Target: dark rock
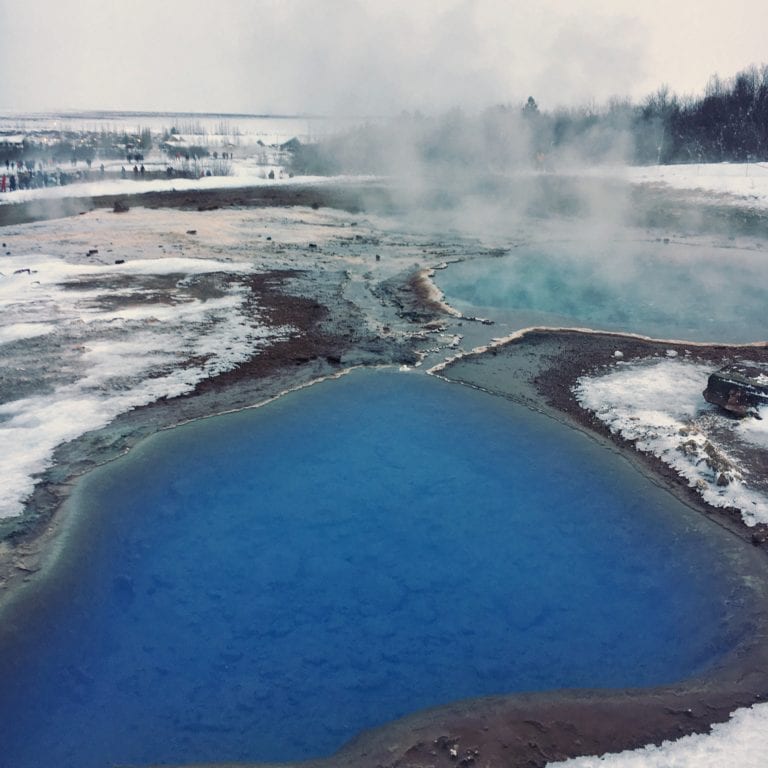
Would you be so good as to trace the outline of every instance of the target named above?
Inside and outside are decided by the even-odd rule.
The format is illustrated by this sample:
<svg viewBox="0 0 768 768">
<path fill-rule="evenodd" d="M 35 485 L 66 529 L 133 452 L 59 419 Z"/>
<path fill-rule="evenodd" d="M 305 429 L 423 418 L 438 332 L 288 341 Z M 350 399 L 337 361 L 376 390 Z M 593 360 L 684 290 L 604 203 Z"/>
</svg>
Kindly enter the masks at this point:
<svg viewBox="0 0 768 768">
<path fill-rule="evenodd" d="M 191 229 L 186 231 L 186 234 L 191 235 L 195 235 L 197 234 L 197 230 L 193 229 Z"/>
<path fill-rule="evenodd" d="M 125 263 L 125 260 L 123 259 L 116 259 L 114 263 L 117 265 Z"/>
<path fill-rule="evenodd" d="M 758 407 L 768 403 L 768 366 L 737 364 L 733 364 L 724 367 L 710 375 L 707 386 L 703 393 L 704 398 L 708 402 L 719 406 L 732 413 L 743 416 L 750 413 L 756 414 Z"/>
<path fill-rule="evenodd" d="M 760 523 L 758 523 L 752 533 L 751 540 L 754 545 L 759 546 L 766 544 L 768 541 L 768 525 Z"/>
<path fill-rule="evenodd" d="M 768 526 L 764 523 L 757 523 L 752 532 L 752 543 L 756 546 L 761 546 L 767 542 L 768 542 Z"/>
<path fill-rule="evenodd" d="M 120 213 L 126 212 L 130 209 L 124 202 L 120 201 L 116 201 L 113 206 L 113 212 Z"/>
</svg>

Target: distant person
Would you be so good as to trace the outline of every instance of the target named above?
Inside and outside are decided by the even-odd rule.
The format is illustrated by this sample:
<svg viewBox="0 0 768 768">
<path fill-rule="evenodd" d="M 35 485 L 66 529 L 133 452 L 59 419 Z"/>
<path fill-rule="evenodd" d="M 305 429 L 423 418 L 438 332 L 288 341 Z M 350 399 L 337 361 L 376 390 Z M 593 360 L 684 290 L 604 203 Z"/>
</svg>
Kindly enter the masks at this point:
<svg viewBox="0 0 768 768">
<path fill-rule="evenodd" d="M 9 187 L 11 192 L 15 191 L 17 187 L 17 180 L 15 175 L 11 173 L 9 181 Z"/>
<path fill-rule="evenodd" d="M 144 177 L 145 173 L 145 167 L 142 162 L 142 164 L 140 168 L 140 174 L 142 178 Z"/>
<path fill-rule="evenodd" d="M 121 176 L 122 178 L 126 178 L 126 169 L 124 165 L 122 166 L 121 167 Z"/>
<path fill-rule="evenodd" d="M 138 166 L 136 165 L 134 165 L 133 169 L 133 173 L 135 178 L 138 178 L 139 172 Z"/>
<path fill-rule="evenodd" d="M 3 174 L 0 180 L 0 192 L 4 193 L 5 192 L 6 192 L 7 179 L 6 174 Z"/>
<path fill-rule="evenodd" d="M 103 163 L 101 163 L 100 166 L 100 173 L 102 177 L 105 175 L 105 167 Z"/>
</svg>

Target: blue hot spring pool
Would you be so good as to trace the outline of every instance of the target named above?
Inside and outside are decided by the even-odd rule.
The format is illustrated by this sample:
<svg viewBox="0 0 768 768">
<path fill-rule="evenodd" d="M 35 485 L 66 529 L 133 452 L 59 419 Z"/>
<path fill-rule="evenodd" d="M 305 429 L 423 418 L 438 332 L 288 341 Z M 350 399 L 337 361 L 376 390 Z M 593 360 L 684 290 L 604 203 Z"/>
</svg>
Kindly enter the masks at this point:
<svg viewBox="0 0 768 768">
<path fill-rule="evenodd" d="M 75 521 L 48 583 L 33 589 L 4 618 L 0 659 L 0 741 L 4 764 L 16 768 L 102 768 L 106 765 L 251 760 L 288 760 L 330 754 L 361 730 L 427 706 L 499 692 L 561 688 L 641 686 L 674 681 L 705 669 L 735 642 L 721 615 L 732 583 L 716 543 L 696 516 L 631 468 L 622 458 L 579 433 L 501 399 L 414 373 L 363 372 L 292 394 L 263 408 L 204 420 L 154 436 L 126 456 L 84 477 L 70 500 Z"/>
<path fill-rule="evenodd" d="M 535 325 L 577 327 L 637 333 L 657 338 L 718 342 L 742 343 L 766 340 L 765 311 L 768 293 L 762 276 L 765 271 L 765 253 L 739 248 L 649 241 L 621 242 L 552 242 L 521 246 L 500 257 L 480 259 L 453 264 L 435 274 L 435 280 L 449 302 L 465 314 L 490 317 L 514 330 Z"/>
</svg>

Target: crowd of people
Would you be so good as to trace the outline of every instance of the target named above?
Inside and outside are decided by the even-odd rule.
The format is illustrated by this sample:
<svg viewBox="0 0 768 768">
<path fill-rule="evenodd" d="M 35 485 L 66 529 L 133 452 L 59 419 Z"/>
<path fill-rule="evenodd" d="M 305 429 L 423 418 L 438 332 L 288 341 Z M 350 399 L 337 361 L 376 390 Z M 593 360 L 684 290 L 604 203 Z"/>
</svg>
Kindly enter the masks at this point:
<svg viewBox="0 0 768 768">
<path fill-rule="evenodd" d="M 73 182 L 87 180 L 90 176 L 90 170 L 78 170 L 67 172 L 63 171 L 57 166 L 49 167 L 40 162 L 20 160 L 9 160 L 4 161 L 5 168 L 0 167 L 0 193 L 12 192 L 19 190 L 66 185 Z M 104 173 L 103 163 L 99 169 L 102 177 Z"/>
</svg>

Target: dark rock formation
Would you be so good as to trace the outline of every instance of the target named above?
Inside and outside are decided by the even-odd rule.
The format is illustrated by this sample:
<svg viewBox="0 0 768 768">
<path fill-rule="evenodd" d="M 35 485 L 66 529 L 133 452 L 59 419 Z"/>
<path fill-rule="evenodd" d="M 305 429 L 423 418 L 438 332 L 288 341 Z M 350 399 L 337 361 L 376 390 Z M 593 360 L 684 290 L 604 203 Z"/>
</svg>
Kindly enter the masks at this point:
<svg viewBox="0 0 768 768">
<path fill-rule="evenodd" d="M 703 393 L 705 400 L 738 415 L 746 415 L 750 413 L 756 413 L 758 407 L 764 404 L 768 404 L 768 366 L 741 364 L 732 364 L 724 367 L 710 375 L 707 386 Z"/>
</svg>

